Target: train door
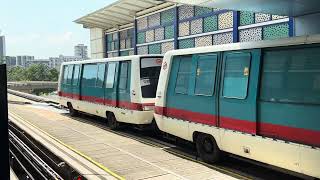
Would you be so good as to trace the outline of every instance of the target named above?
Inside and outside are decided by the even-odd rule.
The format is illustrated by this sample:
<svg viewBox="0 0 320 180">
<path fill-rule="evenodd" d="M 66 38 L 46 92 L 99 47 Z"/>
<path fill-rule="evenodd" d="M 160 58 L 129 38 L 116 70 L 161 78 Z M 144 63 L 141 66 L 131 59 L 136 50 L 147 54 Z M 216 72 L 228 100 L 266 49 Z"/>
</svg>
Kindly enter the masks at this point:
<svg viewBox="0 0 320 180">
<path fill-rule="evenodd" d="M 96 103 L 103 104 L 104 104 L 105 92 L 104 84 L 105 78 L 105 72 L 106 64 L 104 63 L 98 63 L 97 66 L 97 75 L 95 87 L 95 94 L 96 100 L 95 98 Z"/>
<path fill-rule="evenodd" d="M 72 93 L 73 99 L 75 99 L 79 100 L 80 98 L 80 80 L 79 76 L 80 78 L 81 69 L 81 65 L 77 64 L 75 66 L 74 64 L 73 70 L 72 87 Z"/>
<path fill-rule="evenodd" d="M 117 104 L 117 92 L 118 76 L 118 72 L 119 62 L 108 62 L 106 66 L 106 74 L 104 98 L 104 104 L 106 105 L 115 106 L 116 108 Z"/>
<path fill-rule="evenodd" d="M 130 88 L 131 66 L 131 62 L 129 61 L 120 61 L 119 64 L 119 79 L 118 77 L 119 82 L 117 88 L 118 86 L 118 91 L 117 89 L 118 94 L 117 98 L 118 102 L 118 106 L 122 108 L 129 109 L 133 109 L 130 96 Z"/>
<path fill-rule="evenodd" d="M 260 59 L 261 51 L 258 49 L 254 50 L 247 50 L 227 52 L 223 52 L 223 59 L 220 91 L 219 104 L 219 126 L 226 129 L 230 129 L 253 134 L 256 134 L 257 130 L 256 128 L 257 126 L 257 94 L 259 75 Z"/>
</svg>

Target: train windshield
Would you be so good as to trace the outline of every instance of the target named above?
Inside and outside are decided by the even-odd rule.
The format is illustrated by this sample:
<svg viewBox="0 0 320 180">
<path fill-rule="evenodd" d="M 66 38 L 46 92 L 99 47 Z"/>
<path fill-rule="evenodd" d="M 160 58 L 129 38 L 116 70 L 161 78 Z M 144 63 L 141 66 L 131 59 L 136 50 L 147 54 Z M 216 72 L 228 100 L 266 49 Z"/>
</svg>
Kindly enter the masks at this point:
<svg viewBox="0 0 320 180">
<path fill-rule="evenodd" d="M 140 64 L 141 68 L 140 73 L 140 80 L 142 95 L 143 98 L 155 98 L 158 81 L 160 73 L 162 62 L 163 57 L 143 57 L 145 58 L 141 58 L 141 62 Z"/>
</svg>

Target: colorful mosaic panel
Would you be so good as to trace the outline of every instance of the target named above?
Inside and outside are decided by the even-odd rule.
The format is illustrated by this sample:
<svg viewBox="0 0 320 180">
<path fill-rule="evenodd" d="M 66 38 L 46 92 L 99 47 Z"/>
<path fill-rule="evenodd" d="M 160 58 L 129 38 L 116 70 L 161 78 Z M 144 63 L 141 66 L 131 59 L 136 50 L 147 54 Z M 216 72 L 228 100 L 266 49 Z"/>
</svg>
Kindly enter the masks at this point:
<svg viewBox="0 0 320 180">
<path fill-rule="evenodd" d="M 192 38 L 188 39 L 179 40 L 179 49 L 192 48 L 194 47 L 194 39 Z"/>
<path fill-rule="evenodd" d="M 213 45 L 217 45 L 222 44 L 232 43 L 233 41 L 233 36 L 232 32 L 227 32 L 229 33 L 225 33 L 217 34 L 213 35 Z"/>
<path fill-rule="evenodd" d="M 163 54 L 170 50 L 173 50 L 174 48 L 174 42 L 165 42 L 161 44 L 161 53 Z"/>
<path fill-rule="evenodd" d="M 149 45 L 149 54 L 161 54 L 161 44 L 151 44 L 153 45 Z"/>
<path fill-rule="evenodd" d="M 139 30 L 146 29 L 148 26 L 147 17 L 142 17 L 144 18 L 137 19 L 137 29 Z"/>
<path fill-rule="evenodd" d="M 128 37 L 127 30 L 123 30 L 125 31 L 120 31 L 120 39 L 122 40 L 127 38 Z"/>
<path fill-rule="evenodd" d="M 239 41 L 242 42 L 257 41 L 262 40 L 262 28 L 260 27 L 256 27 L 258 28 L 254 28 L 248 29 L 240 30 L 239 35 Z"/>
<path fill-rule="evenodd" d="M 276 20 L 281 19 L 289 17 L 287 16 L 273 15 L 272 15 L 272 20 Z"/>
<path fill-rule="evenodd" d="M 120 40 L 120 49 L 125 49 L 126 47 L 126 40 L 124 39 L 122 40 Z"/>
<path fill-rule="evenodd" d="M 146 33 L 145 32 L 141 32 L 137 34 L 137 44 L 140 44 L 145 43 Z"/>
<path fill-rule="evenodd" d="M 217 20 L 217 16 L 211 16 L 209 17 L 203 18 L 203 31 L 205 32 L 209 32 L 216 31 L 218 28 Z"/>
<path fill-rule="evenodd" d="M 189 21 L 187 21 L 185 22 L 179 23 L 179 36 L 186 36 L 190 34 L 190 32 Z"/>
<path fill-rule="evenodd" d="M 232 28 L 233 26 L 233 12 L 231 11 L 224 13 L 218 15 L 218 25 L 219 29 L 223 29 Z"/>
<path fill-rule="evenodd" d="M 148 25 L 149 29 L 151 27 L 159 26 L 160 24 L 160 13 L 158 13 L 148 16 Z"/>
<path fill-rule="evenodd" d="M 166 24 L 173 23 L 174 19 L 174 10 L 172 9 L 171 9 L 161 12 L 161 23 L 162 25 Z"/>
<path fill-rule="evenodd" d="M 178 9 L 179 20 L 184 20 L 182 19 L 190 18 L 194 16 L 194 7 L 192 6 L 186 5 L 182 5 L 184 6 L 180 6 Z"/>
<path fill-rule="evenodd" d="M 161 28 L 155 29 L 155 41 L 163 40 L 164 38 L 164 29 L 162 26 Z"/>
<path fill-rule="evenodd" d="M 128 56 L 129 55 L 129 51 L 128 50 L 126 51 L 120 51 L 120 56 Z"/>
<path fill-rule="evenodd" d="M 148 54 L 148 46 L 139 46 L 141 47 L 137 47 L 137 54 L 139 55 Z"/>
<path fill-rule="evenodd" d="M 263 39 L 267 40 L 271 40 L 281 38 L 289 37 L 289 27 L 288 23 L 284 23 L 282 24 L 271 25 L 269 26 L 263 27 Z"/>
<path fill-rule="evenodd" d="M 131 44 L 131 39 L 126 39 L 126 48 L 131 48 L 132 47 Z"/>
<path fill-rule="evenodd" d="M 134 50 L 129 50 L 129 55 L 134 55 Z"/>
<path fill-rule="evenodd" d="M 252 24 L 254 24 L 255 18 L 255 16 L 253 12 L 245 11 L 240 11 L 240 26 Z"/>
<path fill-rule="evenodd" d="M 203 20 L 201 17 L 200 19 L 192 20 L 190 24 L 191 28 L 191 34 L 197 34 L 202 33 Z"/>
<path fill-rule="evenodd" d="M 210 8 L 205 7 L 195 6 L 195 16 L 197 16 L 210 13 L 211 11 L 212 13 L 212 9 Z"/>
<path fill-rule="evenodd" d="M 118 33 L 113 33 L 112 36 L 113 41 L 114 40 L 118 40 Z"/>
<path fill-rule="evenodd" d="M 212 37 L 210 34 L 209 36 L 205 36 L 197 37 L 195 39 L 195 47 L 209 46 L 212 45 Z"/>
<path fill-rule="evenodd" d="M 174 26 L 172 25 L 170 26 L 166 26 L 165 29 L 165 33 L 164 31 L 165 37 L 163 38 L 168 39 L 174 38 Z"/>
<path fill-rule="evenodd" d="M 154 30 L 148 30 L 150 31 L 146 31 L 146 42 L 153 42 L 154 40 Z"/>
<path fill-rule="evenodd" d="M 255 23 L 265 22 L 271 20 L 271 15 L 269 14 L 259 13 L 255 13 Z"/>
</svg>

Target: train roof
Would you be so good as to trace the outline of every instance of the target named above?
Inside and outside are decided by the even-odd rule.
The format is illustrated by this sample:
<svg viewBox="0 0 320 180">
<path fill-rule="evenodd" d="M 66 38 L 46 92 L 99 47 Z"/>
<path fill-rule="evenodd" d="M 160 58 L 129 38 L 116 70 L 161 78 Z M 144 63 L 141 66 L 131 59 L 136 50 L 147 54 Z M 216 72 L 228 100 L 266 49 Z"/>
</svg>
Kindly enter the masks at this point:
<svg viewBox="0 0 320 180">
<path fill-rule="evenodd" d="M 320 43 L 320 34 L 316 34 L 318 35 L 311 35 L 292 37 L 288 38 L 284 38 L 276 40 L 266 40 L 251 42 L 243 42 L 227 44 L 210 46 L 193 48 L 183 49 L 173 50 L 169 51 L 165 54 L 165 58 L 166 56 L 181 55 L 194 54 L 203 53 L 213 52 L 228 51 L 238 50 L 253 49 L 260 48 L 277 47 L 295 45 L 311 44 L 316 43 Z"/>
<path fill-rule="evenodd" d="M 163 55 L 159 54 L 149 54 L 145 55 L 139 55 L 123 56 L 109 58 L 93 59 L 85 60 L 81 61 L 77 61 L 63 62 L 62 65 L 75 64 L 83 64 L 94 63 L 98 63 L 114 61 L 121 61 L 132 60 L 137 59 L 143 57 L 163 57 Z"/>
</svg>

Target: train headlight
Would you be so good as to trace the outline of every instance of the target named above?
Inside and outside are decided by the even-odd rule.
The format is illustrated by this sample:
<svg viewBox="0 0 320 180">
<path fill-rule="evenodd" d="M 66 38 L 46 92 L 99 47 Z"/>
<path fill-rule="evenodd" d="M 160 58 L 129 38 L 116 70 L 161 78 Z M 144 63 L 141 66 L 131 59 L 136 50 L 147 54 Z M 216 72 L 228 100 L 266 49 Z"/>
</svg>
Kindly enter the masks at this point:
<svg viewBox="0 0 320 180">
<path fill-rule="evenodd" d="M 154 106 L 143 106 L 143 110 L 146 111 L 153 111 L 154 110 Z"/>
</svg>

